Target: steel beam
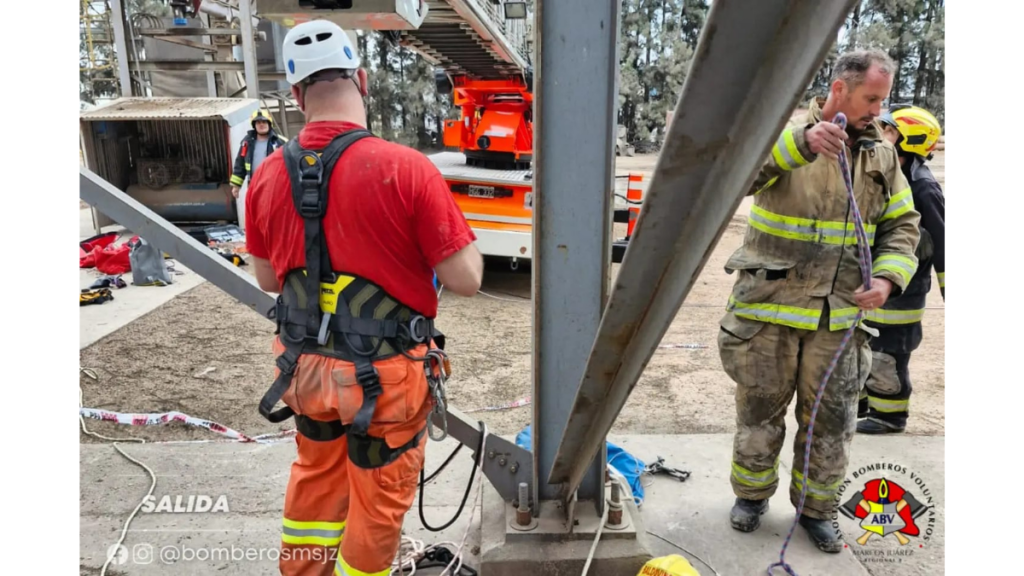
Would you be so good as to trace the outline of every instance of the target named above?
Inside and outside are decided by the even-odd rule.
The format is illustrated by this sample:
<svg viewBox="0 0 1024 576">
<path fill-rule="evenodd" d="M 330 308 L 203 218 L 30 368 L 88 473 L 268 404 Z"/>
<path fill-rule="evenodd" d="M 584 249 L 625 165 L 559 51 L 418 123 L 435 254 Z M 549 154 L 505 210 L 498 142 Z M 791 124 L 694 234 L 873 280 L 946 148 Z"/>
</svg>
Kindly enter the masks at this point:
<svg viewBox="0 0 1024 576">
<path fill-rule="evenodd" d="M 246 97 L 259 99 L 259 90 L 254 31 L 252 20 L 251 0 L 238 0 L 240 11 L 240 20 L 242 35 L 242 51 L 245 75 L 246 89 Z"/>
<path fill-rule="evenodd" d="M 202 244 L 128 195 L 86 168 L 80 168 L 80 198 L 184 264 L 219 288 L 269 319 L 266 313 L 274 306 L 275 298 L 259 288 L 254 279 Z M 530 452 L 499 436 L 488 434 L 483 462 L 483 471 L 505 501 L 515 499 L 518 483 L 531 481 L 533 468 Z M 476 453 L 480 444 L 482 430 L 478 423 L 456 409 L 449 407 L 446 416 L 449 434 Z M 442 422 L 435 420 L 435 425 L 440 426 Z"/>
<path fill-rule="evenodd" d="M 565 428 L 576 389 L 597 331 L 608 292 L 612 203 L 614 184 L 614 150 L 618 89 L 618 58 L 619 0 L 537 0 L 536 17 L 540 31 L 537 52 L 535 111 L 534 237 L 533 386 L 534 409 L 532 435 L 535 476 L 533 486 L 535 502 L 576 496 L 580 502 L 593 502 L 600 517 L 604 504 L 605 434 L 592 438 L 599 446 L 583 463 L 584 479 L 568 493 L 547 481 L 556 455 L 557 434 Z"/>
<path fill-rule="evenodd" d="M 206 71 L 207 88 L 208 96 L 214 98 L 218 96 L 216 78 L 215 72 L 211 71 Z M 212 54 L 204 54 L 204 60 L 209 61 L 214 61 L 219 48 L 213 46 L 212 37 L 203 35 L 200 40 L 203 44 L 213 48 Z M 199 18 L 205 28 L 210 28 L 210 19 L 209 14 L 203 13 Z"/>
<path fill-rule="evenodd" d="M 131 69 L 141 72 L 166 71 L 203 71 L 226 72 L 236 72 L 244 69 L 244 63 L 236 61 L 211 61 L 189 60 L 145 60 L 130 62 Z"/>
<path fill-rule="evenodd" d="M 137 33 L 141 36 L 157 37 L 166 36 L 238 36 L 243 34 L 242 30 L 238 29 L 199 27 L 175 27 L 171 28 L 139 28 Z M 265 40 L 265 35 L 259 32 L 258 39 Z"/>
<path fill-rule="evenodd" d="M 516 499 L 519 482 L 532 483 L 532 456 L 529 451 L 502 437 L 488 433 L 486 444 L 486 453 L 483 457 L 482 469 L 484 474 L 504 500 L 510 502 Z M 449 406 L 446 414 L 448 434 L 473 451 L 475 460 L 482 432 L 479 423 L 455 408 Z M 434 418 L 434 426 L 440 426 L 441 422 Z"/>
<path fill-rule="evenodd" d="M 101 212 L 178 260 L 190 269 L 213 283 L 252 309 L 266 317 L 275 304 L 275 297 L 261 290 L 254 277 L 242 271 L 191 236 L 170 223 L 136 200 L 86 168 L 80 167 L 80 198 Z"/>
<path fill-rule="evenodd" d="M 118 75 L 119 82 L 121 87 L 121 95 L 124 97 L 132 97 L 132 88 L 128 65 L 129 59 L 125 22 L 125 15 L 122 3 L 122 0 L 111 0 L 110 4 L 111 10 L 111 18 L 113 27 Z"/>
<path fill-rule="evenodd" d="M 244 63 L 236 61 L 208 61 L 186 60 L 145 60 L 129 62 L 131 69 L 138 72 L 183 71 L 237 72 L 244 70 Z M 260 77 L 267 80 L 286 80 L 286 72 L 261 72 Z M 235 94 L 230 97 L 240 97 Z"/>
<path fill-rule="evenodd" d="M 644 201 L 644 205 L 605 311 L 548 481 L 565 483 L 569 489 L 589 481 L 590 463 L 604 446 L 604 439 L 750 185 L 806 86 L 823 60 L 854 0 L 765 0 L 746 2 L 720 0 L 713 2 Z M 586 162 L 566 162 L 566 166 L 587 166 Z M 574 146 L 587 142 L 573 134 Z"/>
</svg>

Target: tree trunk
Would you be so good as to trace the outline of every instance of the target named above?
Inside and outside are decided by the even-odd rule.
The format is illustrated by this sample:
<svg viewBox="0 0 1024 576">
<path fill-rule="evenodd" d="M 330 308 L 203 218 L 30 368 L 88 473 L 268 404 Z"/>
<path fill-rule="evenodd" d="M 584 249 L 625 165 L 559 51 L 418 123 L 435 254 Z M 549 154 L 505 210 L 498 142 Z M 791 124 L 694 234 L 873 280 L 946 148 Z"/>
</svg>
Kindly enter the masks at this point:
<svg viewBox="0 0 1024 576">
<path fill-rule="evenodd" d="M 896 62 L 896 66 L 890 98 L 892 103 L 900 103 L 900 93 L 902 80 L 902 72 L 903 56 L 905 52 L 903 44 L 906 25 L 906 14 L 904 8 L 900 7 L 897 12 L 897 16 L 899 20 L 899 26 L 897 42 L 893 49 L 892 57 Z"/>
<path fill-rule="evenodd" d="M 923 32 L 920 39 L 919 62 L 917 73 L 915 80 L 914 98 L 913 102 L 916 107 L 922 105 L 922 91 L 929 75 L 928 60 L 929 62 L 928 39 L 929 33 L 931 30 L 935 7 L 934 2 L 926 2 L 927 8 L 927 12 Z"/>
<path fill-rule="evenodd" d="M 849 50 L 856 50 L 857 46 L 858 34 L 860 24 L 862 5 L 863 2 L 858 1 L 854 9 L 851 21 L 850 38 L 850 43 Z"/>
<path fill-rule="evenodd" d="M 393 104 L 390 94 L 383 93 L 378 96 L 380 105 L 381 130 L 380 136 L 385 139 L 393 139 L 393 129 L 391 111 Z M 379 68 L 377 72 L 382 78 L 382 86 L 388 82 L 388 48 L 387 41 L 383 34 L 378 34 L 378 40 L 377 47 L 379 59 Z"/>
<path fill-rule="evenodd" d="M 405 62 L 406 60 L 404 52 L 399 52 L 400 76 L 400 89 L 398 101 L 399 101 L 401 108 L 401 124 L 403 132 L 407 131 L 407 109 L 405 101 L 409 94 L 406 88 L 405 75 Z"/>
<path fill-rule="evenodd" d="M 653 0 L 648 0 L 646 7 L 646 13 L 648 20 L 646 42 L 646 53 L 644 73 L 641 77 L 641 83 L 643 87 L 645 105 L 651 102 L 651 76 L 650 72 L 651 66 L 651 58 L 653 39 L 655 34 L 654 23 L 654 7 Z"/>
</svg>

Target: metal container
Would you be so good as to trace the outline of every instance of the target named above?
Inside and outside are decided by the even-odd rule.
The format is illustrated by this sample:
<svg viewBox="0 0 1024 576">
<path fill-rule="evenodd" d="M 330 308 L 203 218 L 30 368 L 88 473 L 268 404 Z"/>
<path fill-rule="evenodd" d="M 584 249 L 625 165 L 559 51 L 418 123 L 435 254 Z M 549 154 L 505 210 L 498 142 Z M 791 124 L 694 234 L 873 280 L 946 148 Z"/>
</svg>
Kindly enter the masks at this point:
<svg viewBox="0 0 1024 576">
<path fill-rule="evenodd" d="M 231 197 L 229 181 L 235 156 L 246 133 L 251 129 L 250 116 L 259 107 L 256 99 L 210 98 L 147 98 L 136 97 L 118 99 L 104 106 L 81 113 L 80 128 L 85 166 L 171 222 L 186 224 L 226 222 L 236 223 L 244 229 L 244 196 L 248 182 L 244 185 L 237 202 Z M 93 208 L 93 223 L 96 231 L 114 222 Z"/>
</svg>

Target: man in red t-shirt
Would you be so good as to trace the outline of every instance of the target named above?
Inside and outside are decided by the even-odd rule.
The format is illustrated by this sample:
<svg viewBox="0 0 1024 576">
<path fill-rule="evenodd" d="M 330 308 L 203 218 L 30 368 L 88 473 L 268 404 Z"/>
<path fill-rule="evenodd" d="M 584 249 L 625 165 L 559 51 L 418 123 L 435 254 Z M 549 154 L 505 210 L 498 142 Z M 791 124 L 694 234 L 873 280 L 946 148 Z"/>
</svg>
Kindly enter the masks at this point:
<svg viewBox="0 0 1024 576">
<path fill-rule="evenodd" d="M 349 450 L 358 441 L 351 428 L 365 397 L 353 362 L 309 352 L 299 354 L 291 381 L 281 400 L 300 417 L 320 423 L 340 420 L 348 431 L 332 440 L 297 434 L 298 457 L 292 465 L 285 501 L 280 566 L 282 574 L 386 576 L 399 547 L 403 517 L 412 505 L 424 459 L 426 419 L 432 407 L 423 357 L 428 346 L 422 345 L 407 350 L 417 361 L 400 354 L 373 361 L 381 388 L 366 435 L 387 449 L 405 448 L 393 461 L 362 466 Z M 370 282 L 399 304 L 428 319 L 436 317 L 437 301 L 432 275 L 449 291 L 468 297 L 478 292 L 484 266 L 474 236 L 440 173 L 426 157 L 411 149 L 368 136 L 351 144 L 338 160 L 327 184 L 328 203 L 321 221 L 332 271 Z M 296 140 L 303 149 L 320 151 L 341 134 L 367 126 L 362 98 L 367 94 L 367 78 L 349 36 L 333 22 L 317 20 L 296 26 L 285 38 L 283 52 L 293 93 L 308 122 Z M 246 238 L 258 281 L 263 290 L 286 293 L 296 281 L 288 282 L 289 274 L 306 267 L 305 222 L 296 209 L 284 148 L 269 156 L 254 174 L 246 202 Z M 280 336 L 275 341 L 275 351 L 282 356 L 285 349 Z"/>
</svg>

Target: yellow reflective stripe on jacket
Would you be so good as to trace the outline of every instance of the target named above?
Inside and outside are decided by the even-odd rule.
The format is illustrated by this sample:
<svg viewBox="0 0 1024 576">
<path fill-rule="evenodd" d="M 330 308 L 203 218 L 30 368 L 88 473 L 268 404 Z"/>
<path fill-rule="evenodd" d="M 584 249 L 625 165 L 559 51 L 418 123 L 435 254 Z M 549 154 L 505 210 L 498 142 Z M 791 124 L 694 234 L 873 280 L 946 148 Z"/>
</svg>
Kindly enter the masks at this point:
<svg viewBox="0 0 1024 576">
<path fill-rule="evenodd" d="M 244 165 L 246 172 L 251 172 L 251 164 L 247 162 Z"/>
<path fill-rule="evenodd" d="M 880 324 L 889 324 L 893 325 L 910 324 L 921 322 L 923 318 L 925 309 L 907 310 L 888 310 L 879 308 L 866 313 L 866 320 Z"/>
<path fill-rule="evenodd" d="M 889 271 L 897 274 L 903 279 L 904 285 L 909 284 L 911 279 L 916 271 L 917 267 L 914 261 L 907 257 L 895 254 L 883 254 L 874 259 L 872 274 L 875 275 L 882 271 Z"/>
<path fill-rule="evenodd" d="M 869 395 L 868 399 L 869 407 L 879 412 L 886 413 L 894 413 L 907 412 L 909 407 L 909 399 L 897 400 L 888 400 L 875 397 Z"/>
<path fill-rule="evenodd" d="M 237 186 L 241 186 L 245 180 L 241 177 L 236 175 L 232 175 L 230 179 L 230 183 L 233 185 Z"/>
<path fill-rule="evenodd" d="M 821 314 L 820 310 L 815 310 L 769 303 L 755 303 L 751 304 L 740 302 L 730 295 L 728 310 L 735 312 L 738 317 L 787 326 L 800 329 L 816 330 L 819 324 Z"/>
<path fill-rule="evenodd" d="M 843 480 L 839 479 L 833 483 L 828 485 L 816 482 L 812 480 L 807 482 L 807 496 L 819 500 L 833 500 Z M 804 483 L 804 478 L 801 471 L 794 469 L 792 472 L 792 476 L 798 490 L 801 490 Z"/>
<path fill-rule="evenodd" d="M 853 324 L 860 309 L 856 307 L 831 309 L 829 321 L 831 332 L 848 328 Z"/>
<path fill-rule="evenodd" d="M 769 211 L 754 204 L 748 217 L 749 225 L 762 232 L 775 236 L 800 241 L 838 245 L 855 245 L 857 241 L 854 223 L 816 220 L 812 219 L 780 215 Z M 868 238 L 869 245 L 873 245 L 877 226 L 868 223 L 864 229 Z"/>
<path fill-rule="evenodd" d="M 944 272 L 939 272 L 941 273 L 937 273 L 937 276 L 940 288 L 944 288 Z"/>
<path fill-rule="evenodd" d="M 283 518 L 282 541 L 287 544 L 300 545 L 307 544 L 331 547 L 339 545 L 343 537 L 346 522 L 329 522 L 317 521 L 301 522 Z"/>
<path fill-rule="evenodd" d="M 732 464 L 732 477 L 739 483 L 745 486 L 756 488 L 766 488 L 778 480 L 777 471 L 779 463 L 777 459 L 774 467 L 760 472 L 754 472 L 738 464 L 734 461 Z"/>
<path fill-rule="evenodd" d="M 388 576 L 391 571 L 390 567 L 381 571 L 373 572 L 367 572 L 356 569 L 350 566 L 339 554 L 338 558 L 336 561 L 334 571 L 335 576 Z"/>
<path fill-rule="evenodd" d="M 878 222 L 882 222 L 887 220 L 896 218 L 914 208 L 913 196 L 910 187 L 893 196 L 887 204 L 886 211 Z"/>
<path fill-rule="evenodd" d="M 783 170 L 790 171 L 794 169 L 808 164 L 809 162 L 800 154 L 793 135 L 792 129 L 787 128 L 779 137 L 773 148 L 772 154 L 777 165 Z"/>
<path fill-rule="evenodd" d="M 754 195 L 757 195 L 764 191 L 773 185 L 779 178 L 779 176 L 775 176 L 770 179 L 764 186 L 756 191 Z"/>
</svg>

